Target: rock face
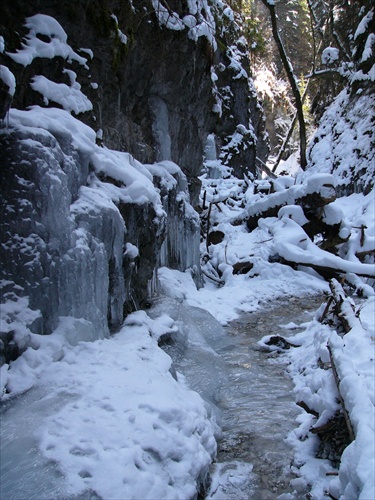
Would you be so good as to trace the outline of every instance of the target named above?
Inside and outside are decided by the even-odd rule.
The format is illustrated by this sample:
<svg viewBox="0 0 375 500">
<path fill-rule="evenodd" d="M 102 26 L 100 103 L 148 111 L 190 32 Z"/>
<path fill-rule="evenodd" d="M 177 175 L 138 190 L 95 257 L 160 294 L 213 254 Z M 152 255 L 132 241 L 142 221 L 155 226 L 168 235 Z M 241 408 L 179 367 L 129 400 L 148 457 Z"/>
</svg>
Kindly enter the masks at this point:
<svg viewBox="0 0 375 500">
<path fill-rule="evenodd" d="M 219 152 L 218 156 L 223 164 L 232 167 L 234 175 L 242 179 L 244 174 L 257 177 L 258 162 L 264 162 L 268 155 L 269 149 L 268 140 L 265 133 L 265 122 L 262 110 L 258 100 L 253 82 L 249 77 L 250 71 L 247 55 L 247 48 L 244 38 L 240 38 L 232 43 L 226 32 L 222 42 L 229 47 L 225 52 L 217 51 L 214 68 L 216 106 L 218 115 L 213 128 Z"/>
<path fill-rule="evenodd" d="M 71 143 L 57 140 L 51 135 L 36 131 L 32 133 L 15 131 L 8 134 L 1 134 L 2 174 L 2 198 L 4 202 L 2 213 L 2 261 L 9 289 L 5 295 L 7 300 L 12 292 L 28 296 L 30 309 L 41 311 L 39 316 L 30 327 L 37 333 L 50 333 L 57 325 L 58 316 L 70 316 L 90 321 L 96 338 L 108 333 L 108 325 L 118 326 L 123 319 L 122 304 L 118 302 L 118 297 L 125 299 L 125 284 L 122 268 L 122 249 L 126 231 L 124 222 L 115 206 L 99 207 L 84 211 L 74 217 L 74 202 L 78 197 L 79 187 L 88 176 L 89 162 L 74 150 Z M 100 216 L 101 224 L 96 220 Z"/>
<path fill-rule="evenodd" d="M 267 151 L 263 117 L 249 75 L 244 42 L 239 37 L 231 10 L 201 2 L 169 1 L 169 6 L 153 0 L 137 5 L 127 2 L 78 0 L 73 4 L 54 0 L 35 3 L 16 0 L 0 4 L 0 64 L 15 76 L 16 86 L 10 114 L 3 122 L 0 135 L 3 208 L 2 212 L 3 236 L 2 258 L 5 283 L 6 342 L 21 345 L 28 328 L 37 333 L 52 333 L 62 316 L 75 318 L 82 338 L 98 338 L 119 327 L 127 313 L 146 305 L 158 265 L 184 270 L 190 267 L 198 285 L 200 281 L 199 245 L 200 241 L 199 217 L 192 207 L 197 204 L 207 139 L 211 137 L 212 155 L 239 176 L 257 174 L 256 158 L 265 159 Z M 20 320 L 20 331 L 11 333 L 7 325 L 14 324 L 10 303 L 21 300 L 29 313 Z M 0 77 L 1 97 L 10 95 L 6 79 Z M 50 106 L 62 114 L 47 114 Z M 9 101 L 0 103 L 5 113 Z M 29 111 L 21 111 L 36 105 L 41 107 Z"/>
<path fill-rule="evenodd" d="M 68 316 L 83 319 L 85 327 L 92 330 L 92 338 L 100 337 L 121 325 L 126 314 L 145 305 L 150 294 L 154 272 L 159 264 L 183 270 L 191 267 L 199 282 L 199 239 L 200 229 L 198 216 L 189 203 L 186 178 L 179 168 L 171 162 L 144 166 L 127 155 L 116 164 L 110 163 L 106 166 L 114 152 L 103 150 L 92 142 L 91 148 L 82 148 L 82 133 L 41 129 L 36 126 L 25 127 L 24 122 L 0 131 L 0 151 L 3 158 L 1 192 L 3 203 L 1 208 L 2 234 L 1 258 L 5 283 L 4 301 L 12 300 L 17 296 L 27 296 L 29 309 L 40 312 L 27 324 L 35 333 L 51 333 L 61 317 Z M 115 165 L 125 169 L 127 186 L 124 182 L 123 171 L 119 177 L 114 170 Z M 152 184 L 153 176 L 160 189 L 161 197 Z M 30 120 L 28 112 L 20 112 L 19 117 Z M 127 170 L 134 168 L 135 181 L 131 179 Z M 30 122 L 35 122 L 41 111 L 37 110 Z M 74 124 L 75 119 L 68 114 L 68 123 Z M 42 120 L 48 120 L 48 115 L 41 115 Z M 65 111 L 57 115 L 63 118 Z"/>
<path fill-rule="evenodd" d="M 93 59 L 88 61 L 89 70 L 73 59 L 69 65 L 60 56 L 49 60 L 35 59 L 25 69 L 7 56 L 7 63 L 17 76 L 18 86 L 13 105 L 21 109 L 36 103 L 43 105 L 43 97 L 28 84 L 35 75 L 42 74 L 54 81 L 69 84 L 69 74 L 63 71 L 68 67 L 77 73 L 82 90 L 92 103 L 93 109 L 80 115 L 80 119 L 94 128 L 102 130 L 104 142 L 109 148 L 128 151 L 144 164 L 170 159 L 179 165 L 187 177 L 193 205 L 197 202 L 199 187 L 197 177 L 201 171 L 205 145 L 208 134 L 213 133 L 218 136 L 218 147 L 227 146 L 222 155 L 225 161 L 233 166 L 237 175 L 242 176 L 244 171 L 256 173 L 255 158 L 265 159 L 268 152 L 262 111 L 252 86 L 246 55 L 246 47 L 241 40 L 235 23 L 216 8 L 211 7 L 216 17 L 205 24 L 217 22 L 217 47 L 206 35 L 192 40 L 188 29 L 176 30 L 162 24 L 152 1 L 144 2 L 141 7 L 134 7 L 131 2 L 87 2 L 80 0 L 74 3 L 74 9 L 70 4 L 54 0 L 26 6 L 19 0 L 0 7 L 2 18 L 11 21 L 3 28 L 7 51 L 13 53 L 20 48 L 21 36 L 30 35 L 24 24 L 26 18 L 40 12 L 54 17 L 66 31 L 70 45 L 82 56 L 89 58 L 88 53 L 78 48 L 89 48 L 93 53 Z M 183 1 L 170 4 L 175 16 L 188 14 L 188 7 Z M 237 127 L 241 125 L 244 138 L 241 145 L 230 144 Z M 197 1 L 197 20 L 207 15 L 201 3 Z M 212 112 L 219 100 L 222 109 Z"/>
</svg>

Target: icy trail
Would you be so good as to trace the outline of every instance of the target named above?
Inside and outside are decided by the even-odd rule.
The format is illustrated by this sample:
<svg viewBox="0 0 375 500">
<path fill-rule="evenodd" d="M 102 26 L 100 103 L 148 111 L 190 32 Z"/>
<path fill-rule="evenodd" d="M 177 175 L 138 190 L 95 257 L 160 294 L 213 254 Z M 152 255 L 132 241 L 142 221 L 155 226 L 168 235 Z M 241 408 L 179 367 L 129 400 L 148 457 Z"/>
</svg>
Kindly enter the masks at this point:
<svg viewBox="0 0 375 500">
<path fill-rule="evenodd" d="M 270 306 L 258 312 L 243 314 L 240 319 L 223 328 L 204 311 L 175 304 L 169 305 L 168 314 L 181 323 L 181 329 L 186 332 L 185 346 L 179 343 L 167 347 L 168 353 L 172 356 L 176 370 L 184 374 L 190 387 L 215 405 L 218 421 L 223 433 L 219 441 L 217 463 L 212 466 L 211 474 L 212 484 L 206 499 L 276 499 L 279 495 L 288 494 L 284 498 L 292 499 L 298 498 L 289 485 L 291 479 L 290 464 L 292 460 L 292 450 L 285 440 L 287 436 L 295 427 L 295 418 L 300 412 L 294 401 L 293 386 L 285 367 L 276 355 L 259 350 L 257 343 L 264 335 L 275 334 L 290 336 L 301 329 L 291 324 L 311 321 L 313 314 L 322 302 L 321 297 L 308 297 L 281 301 L 275 306 Z"/>
</svg>

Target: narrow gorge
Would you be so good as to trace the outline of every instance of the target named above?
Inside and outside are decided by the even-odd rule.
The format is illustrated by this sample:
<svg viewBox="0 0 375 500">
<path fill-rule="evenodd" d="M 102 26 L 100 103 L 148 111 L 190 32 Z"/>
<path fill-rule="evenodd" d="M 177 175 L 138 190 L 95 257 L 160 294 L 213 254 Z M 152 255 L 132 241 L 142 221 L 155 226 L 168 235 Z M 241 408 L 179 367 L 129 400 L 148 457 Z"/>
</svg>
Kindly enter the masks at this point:
<svg viewBox="0 0 375 500">
<path fill-rule="evenodd" d="M 0 4 L 1 334 L 0 339 L 1 499 L 125 500 L 271 498 L 288 499 L 330 497 L 367 500 L 375 482 L 362 473 L 361 461 L 372 454 L 373 383 L 374 233 L 374 9 L 367 0 L 361 1 L 340 50 L 340 68 L 333 49 L 323 52 L 326 70 L 337 73 L 336 95 L 325 95 L 311 130 L 307 170 L 300 170 L 297 150 L 292 143 L 290 156 L 272 171 L 279 140 L 291 110 L 271 95 L 279 66 L 266 55 L 261 63 L 254 60 L 257 48 L 272 45 L 261 0 L 225 3 L 220 0 L 92 0 L 27 2 L 16 0 Z M 356 434 L 336 462 L 321 454 L 314 427 L 319 428 L 343 411 L 347 411 Z M 258 357 L 271 335 L 284 335 L 286 342 L 298 342 L 294 350 L 279 349 L 281 362 L 264 352 Z M 256 461 L 260 433 L 269 432 L 267 447 L 277 442 L 279 458 Z M 348 331 L 328 308 L 337 293 L 349 314 Z M 257 397 L 275 414 L 262 426 L 256 415 Z M 337 5 L 338 20 L 354 17 L 350 6 Z M 328 355 L 336 358 L 340 380 L 336 386 Z M 358 398 L 353 395 L 354 374 L 362 380 Z M 286 419 L 292 415 L 273 442 L 276 423 Z M 262 88 L 265 66 L 274 79 Z M 279 1 L 279 18 L 287 22 L 282 10 L 288 2 Z M 319 0 L 313 9 L 322 17 L 325 11 Z M 285 400 L 285 408 L 275 409 L 274 399 Z M 309 2 L 293 0 L 306 13 Z M 290 457 L 284 465 L 280 457 L 287 448 Z M 347 369 L 352 350 L 359 354 Z M 281 390 L 272 387 L 273 372 Z M 351 456 L 357 465 L 348 472 Z"/>
</svg>

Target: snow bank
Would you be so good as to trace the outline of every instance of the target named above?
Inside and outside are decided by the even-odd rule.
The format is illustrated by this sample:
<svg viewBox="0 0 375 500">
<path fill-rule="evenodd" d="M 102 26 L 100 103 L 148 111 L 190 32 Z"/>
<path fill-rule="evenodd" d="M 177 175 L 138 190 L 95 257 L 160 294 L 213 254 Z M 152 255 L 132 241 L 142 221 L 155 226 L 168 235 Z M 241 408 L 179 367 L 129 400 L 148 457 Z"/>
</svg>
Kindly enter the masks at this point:
<svg viewBox="0 0 375 500">
<path fill-rule="evenodd" d="M 23 389 L 22 382 L 26 368 L 34 375 L 39 393 L 38 399 L 30 403 L 29 410 L 40 414 L 37 429 L 29 429 L 38 439 L 39 452 L 56 464 L 63 475 L 61 488 L 65 496 L 81 495 L 86 491 L 94 491 L 102 498 L 157 499 L 184 499 L 194 497 L 216 451 L 213 425 L 209 422 L 203 400 L 198 394 L 187 389 L 183 380 L 176 381 L 170 373 L 171 359 L 157 345 L 157 338 L 177 328 L 172 319 L 166 316 L 152 320 L 142 311 L 128 317 L 123 329 L 112 338 L 69 345 L 71 318 L 62 318 L 59 328 L 50 336 L 32 335 L 32 345 L 23 356 L 13 363 L 8 373 L 8 382 L 16 392 Z M 53 408 L 58 399 L 60 403 L 55 411 L 45 413 L 39 409 L 45 404 Z"/>
<path fill-rule="evenodd" d="M 368 325 L 369 329 L 365 329 L 356 317 L 355 326 L 342 338 L 333 331 L 328 340 L 340 380 L 340 390 L 343 395 L 346 408 L 349 413 L 355 436 L 355 440 L 344 451 L 340 468 L 340 498 L 348 500 L 354 496 L 364 500 L 375 497 L 375 479 L 372 473 L 375 469 L 375 394 L 374 333 L 373 325 Z M 373 313 L 375 309 L 374 297 L 370 297 L 365 304 L 365 308 Z"/>
<path fill-rule="evenodd" d="M 359 307 L 359 320 L 353 315 L 355 325 L 343 338 L 326 325 L 322 325 L 316 318 L 305 331 L 292 337 L 291 341 L 302 345 L 297 349 L 291 350 L 285 355 L 292 362 L 289 369 L 295 384 L 296 401 L 302 401 L 311 409 L 319 413 L 321 417 L 317 420 L 310 414 L 304 413 L 299 418 L 300 426 L 289 439 L 296 448 L 296 464 L 301 478 L 295 482 L 307 481 L 312 488 L 311 493 L 313 499 L 321 499 L 328 491 L 336 498 L 347 500 L 355 498 L 366 500 L 375 496 L 375 481 L 373 473 L 375 466 L 375 431 L 374 396 L 375 392 L 374 337 L 374 296 Z M 333 470 L 329 461 L 313 458 L 318 445 L 317 437 L 309 432 L 310 427 L 324 424 L 341 407 L 338 403 L 338 394 L 332 371 L 329 367 L 330 361 L 327 344 L 330 346 L 340 380 L 340 389 L 354 429 L 355 439 L 345 450 L 341 458 L 338 478 L 332 479 L 324 474 Z M 318 318 L 324 309 L 320 309 L 315 316 Z"/>
</svg>

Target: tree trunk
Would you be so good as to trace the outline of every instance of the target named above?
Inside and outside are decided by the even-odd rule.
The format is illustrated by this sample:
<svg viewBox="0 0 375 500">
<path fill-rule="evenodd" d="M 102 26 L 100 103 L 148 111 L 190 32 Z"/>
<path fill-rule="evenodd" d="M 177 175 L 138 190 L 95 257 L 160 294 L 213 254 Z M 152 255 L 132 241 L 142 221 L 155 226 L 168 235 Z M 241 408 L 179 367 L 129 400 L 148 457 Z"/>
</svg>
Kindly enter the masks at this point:
<svg viewBox="0 0 375 500">
<path fill-rule="evenodd" d="M 301 167 L 304 171 L 307 165 L 306 152 L 306 130 L 304 118 L 302 101 L 292 66 L 288 58 L 283 44 L 278 31 L 277 21 L 274 3 L 268 3 L 272 0 L 262 0 L 263 4 L 268 8 L 271 18 L 273 36 L 278 48 L 281 59 L 289 81 L 293 95 L 296 108 L 297 117 L 299 122 L 300 132 L 300 157 Z"/>
<path fill-rule="evenodd" d="M 298 116 L 297 112 L 296 111 L 293 117 L 293 118 L 286 136 L 281 146 L 275 163 L 272 169 L 272 173 L 275 173 L 289 142 L 292 136 L 297 120 Z M 302 105 L 303 105 L 307 92 L 310 80 L 307 80 L 307 82 L 305 90 L 303 95 L 301 99 Z"/>
</svg>

